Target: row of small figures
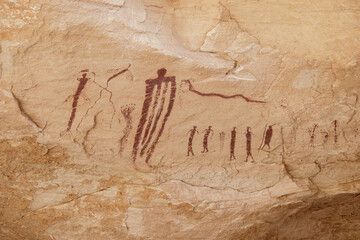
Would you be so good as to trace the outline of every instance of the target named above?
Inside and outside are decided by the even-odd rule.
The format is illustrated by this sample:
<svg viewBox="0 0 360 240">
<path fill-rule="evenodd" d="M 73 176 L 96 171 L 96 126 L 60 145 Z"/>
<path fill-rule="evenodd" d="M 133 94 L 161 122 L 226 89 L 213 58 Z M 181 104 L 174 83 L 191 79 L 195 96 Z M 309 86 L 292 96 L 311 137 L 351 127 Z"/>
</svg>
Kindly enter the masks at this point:
<svg viewBox="0 0 360 240">
<path fill-rule="evenodd" d="M 246 163 L 250 157 L 254 162 L 254 159 L 251 152 L 251 139 L 252 135 L 251 128 L 247 127 L 245 135 L 246 135 L 246 146 L 247 156 L 245 161 Z M 188 147 L 187 156 L 190 156 L 191 153 L 194 157 L 194 154 L 192 145 L 195 134 L 200 134 L 197 130 L 197 126 L 193 126 L 193 128 L 186 134 L 189 134 Z M 236 159 L 235 154 L 235 145 L 237 132 L 237 128 L 235 127 L 234 126 L 231 132 L 230 151 L 230 160 Z M 203 140 L 203 148 L 202 153 L 208 152 L 208 139 L 210 135 L 213 136 L 214 132 L 211 125 L 208 128 L 203 131 L 204 135 Z M 270 125 L 267 129 L 265 135 L 265 140 L 263 145 L 262 143 L 261 149 L 263 149 L 266 145 L 270 150 L 270 144 L 273 133 L 272 125 Z M 220 139 L 222 146 L 223 144 L 225 136 L 225 135 L 224 131 L 218 134 L 220 134 Z"/>
</svg>

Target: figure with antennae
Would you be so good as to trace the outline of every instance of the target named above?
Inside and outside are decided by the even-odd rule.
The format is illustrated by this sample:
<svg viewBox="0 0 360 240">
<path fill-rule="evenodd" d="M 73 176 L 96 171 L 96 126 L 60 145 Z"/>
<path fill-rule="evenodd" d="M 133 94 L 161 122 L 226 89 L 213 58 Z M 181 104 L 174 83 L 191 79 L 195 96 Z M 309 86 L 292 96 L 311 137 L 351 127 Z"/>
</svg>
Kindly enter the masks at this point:
<svg viewBox="0 0 360 240">
<path fill-rule="evenodd" d="M 190 134 L 188 142 L 188 150 L 187 155 L 188 157 L 191 152 L 192 156 L 194 156 L 193 147 L 192 148 L 193 139 L 196 133 L 199 134 L 199 132 L 197 130 L 197 126 L 193 126 L 193 129 L 189 130 L 189 132 L 187 134 L 191 133 Z"/>
<path fill-rule="evenodd" d="M 208 138 L 211 132 L 211 137 L 213 136 L 214 132 L 212 129 L 212 126 L 209 126 L 208 129 L 206 129 L 202 132 L 206 134 L 204 134 L 203 143 L 203 149 L 202 153 L 207 152 L 208 152 Z"/>
<path fill-rule="evenodd" d="M 254 162 L 254 159 L 251 152 L 251 134 L 252 136 L 251 128 L 249 127 L 247 127 L 246 138 L 246 146 L 247 156 L 245 162 L 247 162 L 249 157 L 253 158 L 252 159 L 252 162 Z"/>
</svg>

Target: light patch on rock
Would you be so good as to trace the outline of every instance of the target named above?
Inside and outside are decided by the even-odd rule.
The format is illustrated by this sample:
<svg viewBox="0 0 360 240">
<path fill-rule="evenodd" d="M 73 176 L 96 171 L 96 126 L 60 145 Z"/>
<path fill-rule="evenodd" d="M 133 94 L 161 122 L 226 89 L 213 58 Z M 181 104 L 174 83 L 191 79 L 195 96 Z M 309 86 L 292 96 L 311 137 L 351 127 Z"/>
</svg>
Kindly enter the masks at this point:
<svg viewBox="0 0 360 240">
<path fill-rule="evenodd" d="M 5 101 L 0 101 L 0 110 L 1 112 L 5 112 L 6 114 L 7 110 L 2 109 L 2 107 L 5 103 Z"/>
<path fill-rule="evenodd" d="M 297 76 L 295 78 L 292 85 L 294 89 L 295 88 L 298 89 L 302 89 L 314 87 L 316 82 L 317 76 L 317 72 L 316 70 L 308 69 L 304 69 L 306 70 L 301 70 Z"/>
<path fill-rule="evenodd" d="M 230 21 L 220 22 L 218 23 L 215 28 L 214 28 L 209 32 L 208 33 L 203 45 L 200 49 L 200 51 L 207 52 L 221 52 L 228 48 L 235 39 L 234 35 L 232 35 L 235 31 L 235 33 L 239 31 L 239 30 L 238 26 L 236 22 L 232 20 L 228 20 Z"/>
<path fill-rule="evenodd" d="M 100 194 L 104 196 L 104 197 L 111 198 L 115 198 L 117 195 L 119 190 L 117 186 L 113 186 L 115 187 L 111 187 L 108 189 L 99 193 Z"/>
<path fill-rule="evenodd" d="M 264 54 L 270 53 L 270 52 L 274 49 L 269 46 L 266 46 L 262 48 L 261 49 L 259 53 Z"/>
<path fill-rule="evenodd" d="M 297 193 L 302 191 L 304 189 L 302 189 L 287 176 L 285 176 L 281 181 L 274 186 L 268 189 L 272 197 L 280 197 L 291 194 Z"/>
<path fill-rule="evenodd" d="M 232 72 L 233 76 L 235 76 L 235 78 L 239 80 L 250 81 L 255 81 L 257 80 L 255 76 L 251 73 L 247 71 L 242 69 L 243 68 L 236 68 L 238 69 L 234 69 L 236 70 Z"/>
<path fill-rule="evenodd" d="M 104 0 L 104 3 L 115 6 L 122 7 L 124 5 L 125 1 L 126 0 Z"/>
<path fill-rule="evenodd" d="M 51 189 L 49 190 L 38 190 L 35 194 L 33 198 L 33 200 L 29 207 L 29 208 L 33 210 L 42 208 L 48 206 L 53 206 L 58 204 L 62 202 L 63 200 L 67 195 L 68 194 L 64 193 L 58 192 L 58 190 Z"/>
<path fill-rule="evenodd" d="M 53 236 L 53 239 L 67 240 L 65 239 L 79 239 L 79 236 L 89 235 L 89 229 L 92 229 L 96 228 L 101 225 L 101 218 L 92 216 L 93 217 L 80 216 L 82 217 L 74 217 L 67 221 L 61 222 L 57 224 L 55 224 L 49 227 L 45 232 Z M 66 231 L 71 227 L 72 231 Z"/>
<path fill-rule="evenodd" d="M 239 57 L 239 54 L 247 52 L 254 48 L 256 46 L 258 46 L 258 43 L 256 39 L 246 32 L 239 32 L 236 37 L 236 38 L 232 43 L 225 51 L 225 52 L 229 54 L 230 57 L 234 58 L 234 59 Z"/>
<path fill-rule="evenodd" d="M 129 208 L 127 212 L 126 225 L 127 226 L 128 226 L 129 233 L 135 235 L 135 236 L 142 235 L 144 230 L 144 225 L 142 221 L 143 217 L 143 210 L 138 208 Z"/>
</svg>

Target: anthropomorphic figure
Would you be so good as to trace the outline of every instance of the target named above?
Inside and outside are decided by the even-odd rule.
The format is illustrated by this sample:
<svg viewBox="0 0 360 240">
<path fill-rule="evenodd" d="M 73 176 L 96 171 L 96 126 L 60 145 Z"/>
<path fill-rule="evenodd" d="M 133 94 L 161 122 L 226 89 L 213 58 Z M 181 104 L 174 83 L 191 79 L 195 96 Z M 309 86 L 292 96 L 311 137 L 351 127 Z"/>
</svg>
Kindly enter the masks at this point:
<svg viewBox="0 0 360 240">
<path fill-rule="evenodd" d="M 321 132 L 323 135 L 323 144 L 327 143 L 329 136 L 328 132 L 324 130 L 321 131 Z"/>
<path fill-rule="evenodd" d="M 88 71 L 89 70 L 83 70 L 82 73 L 82 77 L 77 79 L 79 82 L 77 89 L 74 95 L 72 106 L 72 110 L 68 123 L 67 131 L 70 131 L 74 120 L 75 118 L 78 102 L 80 96 L 87 83 L 90 78 L 87 77 Z"/>
<path fill-rule="evenodd" d="M 235 150 L 236 134 L 236 127 L 233 127 L 233 131 L 232 129 L 231 134 L 230 150 L 230 162 L 232 159 L 236 159 L 234 152 Z"/>
<path fill-rule="evenodd" d="M 222 151 L 224 147 L 225 136 L 226 136 L 225 132 L 221 132 L 220 134 L 219 132 L 220 144 L 220 151 Z"/>
<path fill-rule="evenodd" d="M 310 135 L 310 143 L 313 148 L 314 145 L 315 134 L 317 127 L 318 129 L 318 125 L 316 123 L 311 130 L 310 128 L 308 131 Z"/>
<path fill-rule="evenodd" d="M 356 128 L 352 131 L 354 132 L 354 137 L 357 138 L 359 134 L 359 130 L 360 129 Z"/>
<path fill-rule="evenodd" d="M 251 152 L 251 137 L 252 133 L 251 132 L 251 128 L 249 127 L 247 127 L 246 138 L 246 146 L 247 156 L 245 162 L 247 162 L 249 157 L 253 158 L 252 159 L 252 162 L 254 162 L 254 159 Z"/>
<path fill-rule="evenodd" d="M 271 149 L 270 144 L 272 137 L 273 132 L 272 125 L 270 125 L 267 130 L 265 134 L 265 141 L 263 146 L 262 149 L 266 146 L 268 146 L 269 149 Z"/>
<path fill-rule="evenodd" d="M 195 135 L 195 134 L 199 134 L 199 132 L 197 130 L 197 126 L 193 126 L 193 129 L 189 130 L 189 132 L 187 134 L 191 133 L 190 134 L 188 142 L 188 150 L 187 155 L 188 157 L 191 152 L 192 156 L 194 156 L 193 147 L 192 148 L 193 139 Z"/>
<path fill-rule="evenodd" d="M 204 134 L 203 143 L 203 149 L 202 153 L 207 152 L 208 152 L 208 138 L 211 132 L 211 137 L 213 136 L 214 132 L 212 129 L 212 126 L 209 126 L 208 129 L 206 129 L 202 132 L 206 134 Z"/>
<path fill-rule="evenodd" d="M 121 139 L 120 140 L 120 146 L 119 153 L 122 154 L 128 141 L 128 138 L 133 127 L 132 121 L 132 117 L 131 115 L 135 108 L 135 104 L 128 104 L 121 107 L 121 112 L 125 119 L 126 123 L 126 125 L 123 131 L 123 135 Z"/>
<path fill-rule="evenodd" d="M 336 120 L 335 119 L 333 123 L 334 125 L 334 143 L 336 144 L 338 140 L 338 131 L 337 133 L 338 121 Z"/>
<path fill-rule="evenodd" d="M 145 98 L 143 104 L 141 115 L 135 137 L 132 154 L 133 162 L 135 162 L 138 156 L 145 157 L 145 162 L 150 166 L 149 162 L 159 140 L 164 130 L 167 121 L 171 114 L 174 104 L 176 92 L 176 80 L 175 76 L 165 76 L 167 72 L 166 68 L 162 68 L 157 71 L 158 77 L 153 79 L 147 79 L 145 82 L 146 86 L 145 93 Z"/>
</svg>

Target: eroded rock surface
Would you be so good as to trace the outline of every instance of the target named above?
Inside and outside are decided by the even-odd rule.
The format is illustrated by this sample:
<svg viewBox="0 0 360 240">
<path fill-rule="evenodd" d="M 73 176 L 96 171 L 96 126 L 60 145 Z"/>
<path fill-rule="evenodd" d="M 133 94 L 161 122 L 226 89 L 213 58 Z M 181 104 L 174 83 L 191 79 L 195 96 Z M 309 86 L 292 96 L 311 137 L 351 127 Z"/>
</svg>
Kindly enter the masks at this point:
<svg viewBox="0 0 360 240">
<path fill-rule="evenodd" d="M 309 3 L 305 1 L 251 1 L 219 0 L 203 1 L 181 0 L 61 0 L 5 0 L 0 5 L 0 78 L 0 239 L 359 239 L 360 163 L 359 101 L 360 47 L 359 15 L 360 3 L 346 0 Z"/>
</svg>

